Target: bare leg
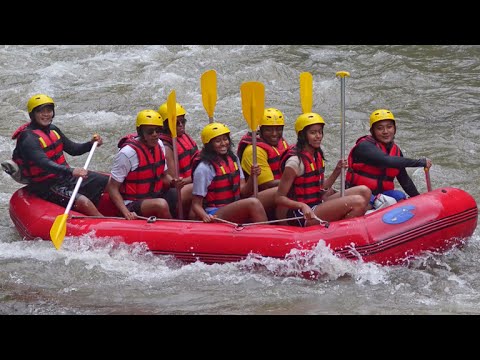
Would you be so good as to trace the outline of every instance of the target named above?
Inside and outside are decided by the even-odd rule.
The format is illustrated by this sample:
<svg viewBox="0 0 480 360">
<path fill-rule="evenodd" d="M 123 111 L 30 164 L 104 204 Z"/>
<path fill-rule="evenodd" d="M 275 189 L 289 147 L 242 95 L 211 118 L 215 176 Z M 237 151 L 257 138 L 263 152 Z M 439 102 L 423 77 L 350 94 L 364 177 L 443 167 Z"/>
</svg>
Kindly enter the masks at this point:
<svg viewBox="0 0 480 360">
<path fill-rule="evenodd" d="M 276 206 L 275 201 L 275 194 L 277 190 L 277 187 L 272 187 L 274 188 L 269 188 L 258 193 L 258 198 L 262 204 L 267 214 L 268 218 L 272 220 L 276 218 L 275 210 Z"/>
<path fill-rule="evenodd" d="M 280 206 L 277 206 L 275 210 L 275 213 L 276 219 L 286 219 L 287 217 L 288 212 L 288 208 Z M 284 225 L 288 225 L 287 221 L 283 222 L 280 222 L 276 224 Z"/>
<path fill-rule="evenodd" d="M 367 204 L 370 200 L 371 195 L 371 191 L 367 186 L 363 185 L 359 185 L 348 189 L 345 189 L 345 196 L 354 195 L 359 195 L 363 197 L 367 202 Z M 334 199 L 340 198 L 340 192 L 331 195 L 327 197 L 324 196 L 323 201 L 328 201 Z"/>
<path fill-rule="evenodd" d="M 266 222 L 268 219 L 264 208 L 262 204 L 259 199 L 252 197 L 236 201 L 228 205 L 222 207 L 217 211 L 216 215 L 220 218 L 233 222 L 239 223 L 254 222 Z"/>
<path fill-rule="evenodd" d="M 364 215 L 367 209 L 368 202 L 362 195 L 350 195 L 339 198 L 329 200 L 318 205 L 315 209 L 315 215 L 323 220 L 331 222 L 332 221 L 336 221 L 342 219 L 346 219 Z M 318 221 L 313 219 L 306 222 L 306 226 L 318 224 Z"/>
<path fill-rule="evenodd" d="M 103 216 L 98 210 L 91 200 L 86 197 L 87 196 L 81 195 L 75 200 L 73 207 L 74 210 L 89 216 Z"/>
<path fill-rule="evenodd" d="M 181 190 L 181 195 L 183 211 L 183 219 L 185 219 L 189 218 L 190 211 L 192 198 L 193 183 L 192 183 L 185 185 Z"/>
<path fill-rule="evenodd" d="M 170 213 L 168 204 L 166 200 L 162 198 L 157 198 L 155 199 L 147 199 L 142 202 L 140 210 L 143 216 L 147 217 L 154 216 L 158 218 L 171 219 L 172 217 L 171 213 Z"/>
<path fill-rule="evenodd" d="M 199 219 L 196 215 L 192 208 L 191 208 L 189 212 L 188 219 L 189 220 L 199 220 Z"/>
</svg>

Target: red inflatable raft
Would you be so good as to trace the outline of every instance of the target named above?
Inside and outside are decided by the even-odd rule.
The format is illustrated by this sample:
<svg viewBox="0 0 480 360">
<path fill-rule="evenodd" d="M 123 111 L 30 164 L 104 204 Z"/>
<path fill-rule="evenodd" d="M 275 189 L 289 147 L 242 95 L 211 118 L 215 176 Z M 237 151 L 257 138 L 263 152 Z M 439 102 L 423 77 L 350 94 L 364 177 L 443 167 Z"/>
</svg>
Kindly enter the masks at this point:
<svg viewBox="0 0 480 360">
<path fill-rule="evenodd" d="M 107 195 L 98 207 L 103 214 L 112 216 L 103 218 L 88 217 L 71 210 L 67 222 L 66 237 L 90 234 L 96 237 L 110 237 L 129 244 L 144 242 L 153 253 L 173 256 L 187 262 L 201 261 L 207 263 L 220 263 L 240 261 L 252 253 L 267 257 L 283 259 L 292 249 L 311 250 L 322 240 L 340 257 L 355 259 L 387 265 L 399 264 L 426 251 L 444 252 L 456 246 L 461 246 L 473 233 L 477 225 L 478 207 L 473 197 L 461 189 L 447 187 L 428 192 L 364 216 L 330 223 L 328 228 L 322 225 L 303 228 L 273 224 L 251 224 L 239 225 L 224 223 L 204 223 L 195 221 L 158 219 L 152 223 L 142 220 L 126 220 L 116 216 Z M 16 228 L 24 239 L 39 239 L 50 240 L 49 231 L 57 216 L 64 213 L 64 208 L 38 198 L 21 188 L 11 196 L 9 211 Z"/>
</svg>

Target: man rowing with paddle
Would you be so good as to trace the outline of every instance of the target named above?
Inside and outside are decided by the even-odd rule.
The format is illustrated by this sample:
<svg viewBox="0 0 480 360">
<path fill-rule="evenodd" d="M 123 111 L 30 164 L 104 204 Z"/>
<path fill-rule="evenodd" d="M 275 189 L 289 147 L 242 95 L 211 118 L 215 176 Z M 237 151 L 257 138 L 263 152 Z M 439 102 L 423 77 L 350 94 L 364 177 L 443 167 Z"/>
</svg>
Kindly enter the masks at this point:
<svg viewBox="0 0 480 360">
<path fill-rule="evenodd" d="M 77 211 L 89 216 L 103 216 L 96 207 L 109 179 L 108 175 L 90 171 L 81 167 L 71 168 L 65 160 L 64 152 L 74 156 L 82 155 L 90 151 L 95 141 L 99 147 L 103 142 L 100 135 L 94 135 L 90 141 L 83 143 L 77 143 L 72 141 L 56 126 L 52 124 L 55 113 L 55 104 L 52 98 L 44 94 L 38 94 L 31 97 L 27 104 L 27 108 L 31 122 L 23 125 L 14 132 L 12 139 L 17 139 L 17 143 L 13 153 L 13 160 L 18 167 L 22 178 L 28 181 L 28 190 L 40 197 L 63 207 L 67 207 L 79 177 L 84 178 L 75 197 L 73 208 Z"/>
</svg>

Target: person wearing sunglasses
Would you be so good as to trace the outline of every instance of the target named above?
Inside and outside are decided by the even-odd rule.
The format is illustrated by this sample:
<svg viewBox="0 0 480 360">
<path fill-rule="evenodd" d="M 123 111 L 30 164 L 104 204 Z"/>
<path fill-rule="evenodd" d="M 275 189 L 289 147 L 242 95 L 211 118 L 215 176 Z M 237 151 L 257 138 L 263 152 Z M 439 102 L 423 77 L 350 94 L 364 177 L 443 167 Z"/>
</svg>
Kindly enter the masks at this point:
<svg viewBox="0 0 480 360">
<path fill-rule="evenodd" d="M 179 186 L 173 179 L 169 173 L 165 155 L 165 146 L 159 137 L 163 126 L 163 120 L 160 114 L 154 110 L 143 110 L 138 113 L 136 120 L 137 133 L 124 136 L 118 143 L 119 151 L 114 158 L 110 178 L 107 187 L 111 200 L 122 215 L 129 220 L 135 219 L 139 216 L 147 217 L 154 216 L 158 218 L 170 219 L 175 216 L 177 201 L 177 194 L 176 189 L 170 186 Z"/>
</svg>

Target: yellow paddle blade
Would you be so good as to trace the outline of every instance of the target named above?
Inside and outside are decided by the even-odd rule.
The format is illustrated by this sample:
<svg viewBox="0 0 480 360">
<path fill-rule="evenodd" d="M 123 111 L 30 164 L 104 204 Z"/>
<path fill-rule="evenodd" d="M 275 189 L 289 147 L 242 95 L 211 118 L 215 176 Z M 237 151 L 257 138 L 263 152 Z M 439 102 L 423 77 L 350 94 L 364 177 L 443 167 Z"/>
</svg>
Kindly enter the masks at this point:
<svg viewBox="0 0 480 360">
<path fill-rule="evenodd" d="M 50 230 L 50 236 L 53 243 L 57 250 L 60 248 L 63 242 L 66 232 L 66 223 L 68 216 L 68 214 L 61 214 L 63 215 L 58 215 L 55 220 L 55 221 Z"/>
<path fill-rule="evenodd" d="M 172 90 L 168 96 L 167 101 L 167 106 L 168 120 L 169 128 L 173 139 L 177 137 L 177 130 L 176 123 L 177 125 L 176 106 L 176 94 L 174 90 Z"/>
<path fill-rule="evenodd" d="M 346 77 L 350 77 L 350 73 L 346 71 L 338 71 L 336 74 L 336 76 L 342 78 Z"/>
<path fill-rule="evenodd" d="M 304 113 L 309 113 L 312 111 L 313 97 L 313 78 L 310 72 L 302 72 L 300 75 L 300 96 L 302 111 Z"/>
<path fill-rule="evenodd" d="M 252 131 L 256 131 L 259 123 L 263 116 L 264 111 L 264 107 L 265 89 L 263 84 L 259 82 L 246 82 L 241 84 L 240 91 L 241 89 L 242 108 L 243 114 L 246 121 Z"/>
<path fill-rule="evenodd" d="M 203 105 L 209 117 L 210 122 L 212 122 L 217 99 L 217 79 L 215 70 L 208 70 L 202 74 L 201 79 L 201 89 L 202 99 Z"/>
</svg>

